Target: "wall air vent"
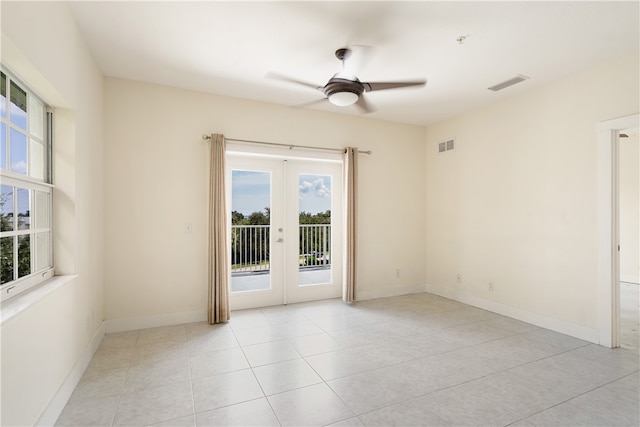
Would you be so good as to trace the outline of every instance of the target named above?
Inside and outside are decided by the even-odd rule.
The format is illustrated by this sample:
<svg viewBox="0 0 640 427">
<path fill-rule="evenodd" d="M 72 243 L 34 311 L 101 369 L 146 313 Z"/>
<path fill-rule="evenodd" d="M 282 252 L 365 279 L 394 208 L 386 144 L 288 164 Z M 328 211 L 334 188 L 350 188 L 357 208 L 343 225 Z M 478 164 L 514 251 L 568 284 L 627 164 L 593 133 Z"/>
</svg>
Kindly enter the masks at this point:
<svg viewBox="0 0 640 427">
<path fill-rule="evenodd" d="M 450 140 L 443 141 L 438 143 L 438 153 L 443 153 L 449 151 L 451 151 L 455 149 L 455 139 L 448 139 Z"/>
<path fill-rule="evenodd" d="M 530 78 L 527 76 L 521 75 L 519 75 L 515 77 L 490 87 L 487 89 L 494 91 L 499 91 L 506 88 L 511 86 L 522 82 Z"/>
</svg>

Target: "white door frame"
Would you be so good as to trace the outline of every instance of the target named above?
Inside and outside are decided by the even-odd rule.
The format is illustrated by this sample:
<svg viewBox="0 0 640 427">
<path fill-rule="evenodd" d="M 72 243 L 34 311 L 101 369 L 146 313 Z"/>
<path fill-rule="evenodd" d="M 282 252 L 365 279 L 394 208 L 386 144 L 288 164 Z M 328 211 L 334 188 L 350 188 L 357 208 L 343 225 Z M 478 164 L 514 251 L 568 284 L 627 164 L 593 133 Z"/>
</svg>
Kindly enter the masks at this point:
<svg viewBox="0 0 640 427">
<path fill-rule="evenodd" d="M 262 160 L 274 160 L 279 161 L 290 160 L 294 162 L 327 162 L 342 165 L 342 153 L 332 153 L 301 151 L 293 151 L 286 149 L 232 143 L 228 143 L 226 153 L 228 159 L 234 159 L 232 163 L 239 164 L 245 163 L 240 159 L 247 159 L 251 163 Z M 232 301 L 232 310 L 236 310 L 261 306 L 261 304 L 256 304 L 253 296 L 249 294 L 240 298 L 236 295 L 231 297 L 236 301 Z M 296 297 L 288 294 L 284 276 L 280 280 L 283 286 L 277 291 L 282 293 L 282 300 L 276 305 L 298 302 Z M 231 207 L 231 180 L 228 176 L 227 189 L 227 205 Z M 286 198 L 285 194 L 284 175 L 277 182 L 281 187 L 282 197 Z M 341 212 L 341 196 L 332 202 Z M 338 226 L 339 230 L 332 228 L 332 232 L 343 233 L 342 226 Z M 280 223 L 275 227 L 279 230 L 283 230 L 285 223 Z M 339 269 L 335 274 L 342 280 L 342 273 Z M 342 185 L 338 185 L 335 190 L 343 191 Z M 231 217 L 228 221 L 228 229 L 230 234 Z M 335 295 L 328 295 L 321 298 L 331 298 Z M 231 281 L 231 272 L 229 268 L 229 281 Z M 337 258 L 342 263 L 342 255 Z M 281 169 L 281 173 L 285 171 L 286 166 Z M 332 241 L 339 241 L 335 237 Z M 273 215 L 274 206 L 271 206 Z M 284 211 L 281 219 L 284 220 Z M 284 273 L 284 264 L 281 269 Z M 284 253 L 281 259 L 285 259 Z"/>
<path fill-rule="evenodd" d="M 619 131 L 640 126 L 640 114 L 635 114 L 598 123 L 597 127 L 598 141 L 597 161 L 598 171 L 598 274 L 599 312 L 599 344 L 611 348 L 620 347 L 620 296 L 619 283 L 620 279 L 619 250 Z"/>
</svg>

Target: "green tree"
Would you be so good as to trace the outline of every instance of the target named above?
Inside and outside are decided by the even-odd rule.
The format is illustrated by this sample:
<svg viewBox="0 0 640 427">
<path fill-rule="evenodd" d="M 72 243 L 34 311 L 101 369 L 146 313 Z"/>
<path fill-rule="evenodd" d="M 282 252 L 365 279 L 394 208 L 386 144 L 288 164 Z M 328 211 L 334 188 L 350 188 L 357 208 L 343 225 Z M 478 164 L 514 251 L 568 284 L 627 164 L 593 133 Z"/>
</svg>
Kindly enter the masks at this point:
<svg viewBox="0 0 640 427">
<path fill-rule="evenodd" d="M 249 223 L 248 222 L 242 213 L 239 212 L 234 210 L 231 214 L 232 216 L 232 225 L 246 225 Z"/>
<path fill-rule="evenodd" d="M 270 208 L 265 208 L 265 212 L 254 212 L 248 216 L 248 223 L 251 225 L 269 225 L 270 223 Z"/>
<path fill-rule="evenodd" d="M 248 231 L 242 226 L 232 230 L 231 241 L 232 262 L 239 265 L 246 264 L 251 260 L 269 259 L 269 246 L 270 230 L 266 229 L 262 232 Z M 300 253 L 311 251 L 323 259 L 318 259 L 314 256 L 308 256 L 307 265 L 327 264 L 325 251 L 330 247 L 330 234 L 326 228 L 311 227 L 300 233 Z M 263 211 L 256 211 L 247 216 L 237 211 L 232 211 L 232 225 L 237 226 L 260 225 L 270 225 L 270 208 L 266 207 Z M 304 211 L 299 213 L 299 225 L 326 225 L 331 224 L 331 210 L 314 214 Z M 254 236 L 249 238 L 246 236 Z"/>
<path fill-rule="evenodd" d="M 18 237 L 18 278 L 31 274 L 31 261 L 30 254 L 31 256 L 30 245 L 30 235 L 23 235 Z"/>
<path fill-rule="evenodd" d="M 314 215 L 308 212 L 303 211 L 299 213 L 299 224 L 331 224 L 331 212 L 332 211 L 328 210 L 323 213 L 321 212 Z"/>
<path fill-rule="evenodd" d="M 4 284 L 13 280 L 14 270 L 13 256 L 14 238 L 12 237 L 4 237 L 0 239 L 0 284 Z M 5 205 L 9 199 L 13 196 L 13 192 L 9 192 L 0 194 L 0 231 L 9 231 L 13 230 L 12 220 L 9 219 L 13 217 L 13 212 L 5 212 Z"/>
</svg>

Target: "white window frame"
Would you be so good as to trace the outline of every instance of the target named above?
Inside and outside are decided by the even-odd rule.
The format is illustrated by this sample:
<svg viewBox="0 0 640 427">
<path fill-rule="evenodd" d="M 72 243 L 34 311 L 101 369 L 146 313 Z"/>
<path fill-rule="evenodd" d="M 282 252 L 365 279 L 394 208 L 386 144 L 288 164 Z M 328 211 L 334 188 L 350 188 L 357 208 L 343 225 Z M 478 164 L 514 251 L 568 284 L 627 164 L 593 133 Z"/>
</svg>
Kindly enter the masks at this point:
<svg viewBox="0 0 640 427">
<path fill-rule="evenodd" d="M 14 280 L 0 285 L 0 301 L 5 301 L 53 277 L 55 272 L 53 264 L 53 223 L 52 212 L 54 187 L 51 182 L 52 170 L 52 126 L 53 122 L 52 111 L 46 103 L 4 66 L 0 66 L 0 69 L 6 77 L 8 90 L 11 80 L 27 93 L 27 105 L 30 99 L 35 99 L 44 106 L 43 129 L 43 135 L 40 142 L 44 145 L 44 164 L 43 179 L 17 173 L 10 170 L 10 136 L 12 128 L 26 134 L 28 148 L 31 139 L 37 139 L 30 133 L 29 116 L 27 111 L 27 131 L 11 123 L 9 94 L 7 90 L 6 113 L 5 117 L 0 117 L 0 122 L 5 125 L 6 151 L 6 169 L 0 168 L 0 184 L 30 191 L 30 228 L 25 230 L 19 230 L 15 226 L 13 230 L 0 232 L 0 238 L 14 238 L 13 253 L 13 268 Z M 31 265 L 29 274 L 18 278 L 18 257 L 17 236 L 30 235 L 30 259 Z M 36 270 L 36 242 L 41 233 L 48 233 L 47 266 Z M 45 211 L 48 226 L 37 227 L 34 223 L 33 219 L 40 214 L 40 209 Z M 48 194 L 46 203 L 36 202 L 35 191 Z M 31 149 L 27 148 L 27 162 L 30 166 Z M 13 199 L 14 215 L 17 210 L 15 190 Z"/>
</svg>

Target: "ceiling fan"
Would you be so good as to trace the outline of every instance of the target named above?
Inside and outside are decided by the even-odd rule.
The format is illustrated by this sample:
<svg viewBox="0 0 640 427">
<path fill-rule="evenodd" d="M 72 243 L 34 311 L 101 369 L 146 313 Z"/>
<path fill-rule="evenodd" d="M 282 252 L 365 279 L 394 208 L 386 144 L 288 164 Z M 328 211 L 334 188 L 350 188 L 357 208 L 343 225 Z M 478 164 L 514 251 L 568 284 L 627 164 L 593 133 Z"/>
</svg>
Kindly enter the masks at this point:
<svg viewBox="0 0 640 427">
<path fill-rule="evenodd" d="M 285 76 L 269 72 L 268 77 L 293 83 L 321 91 L 326 97 L 304 105 L 305 106 L 328 100 L 334 105 L 342 107 L 356 104 L 365 114 L 374 111 L 366 101 L 363 94 L 367 92 L 415 86 L 424 86 L 427 80 L 387 82 L 361 82 L 349 68 L 345 65 L 347 60 L 351 57 L 352 50 L 348 48 L 341 48 L 335 51 L 335 56 L 343 63 L 343 68 L 342 72 L 336 74 L 323 86 L 321 86 Z"/>
</svg>

